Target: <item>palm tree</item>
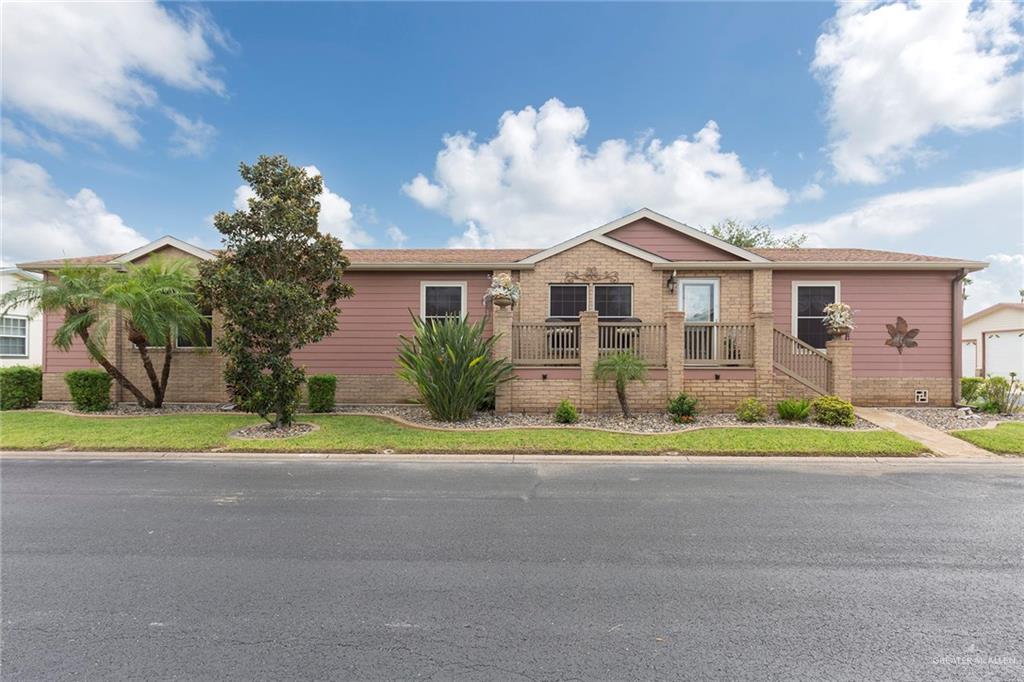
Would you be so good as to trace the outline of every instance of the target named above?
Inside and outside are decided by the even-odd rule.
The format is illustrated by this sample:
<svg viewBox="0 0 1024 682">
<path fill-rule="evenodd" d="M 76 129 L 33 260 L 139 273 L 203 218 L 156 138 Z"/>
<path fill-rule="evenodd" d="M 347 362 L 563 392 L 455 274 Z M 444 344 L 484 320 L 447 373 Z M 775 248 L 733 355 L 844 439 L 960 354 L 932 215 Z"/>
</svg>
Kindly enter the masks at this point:
<svg viewBox="0 0 1024 682">
<path fill-rule="evenodd" d="M 64 320 L 54 333 L 52 344 L 62 350 L 68 350 L 76 338 L 80 339 L 92 358 L 143 407 L 161 407 L 169 375 L 174 335 L 178 333 L 199 343 L 203 343 L 203 319 L 195 305 L 194 281 L 187 265 L 151 259 L 146 265 L 129 267 L 125 274 L 105 267 L 67 266 L 56 272 L 54 277 L 30 281 L 4 295 L 0 302 L 2 310 L 21 304 L 30 306 L 39 312 L 63 312 Z M 154 391 L 152 400 L 105 356 L 105 340 L 110 327 L 110 307 L 120 311 L 125 323 L 129 339 L 139 350 Z M 148 354 L 149 338 L 158 340 L 166 352 L 162 376 L 158 381 Z"/>
<path fill-rule="evenodd" d="M 647 363 L 637 355 L 631 352 L 619 352 L 601 357 L 594 365 L 594 377 L 601 382 L 614 378 L 617 397 L 624 417 L 632 418 L 627 399 L 626 390 L 628 382 L 635 380 L 645 381 L 647 370 Z"/>
<path fill-rule="evenodd" d="M 192 263 L 183 259 L 171 260 L 153 258 L 141 265 L 129 265 L 125 274 L 109 278 L 102 297 L 122 313 L 127 338 L 138 351 L 153 392 L 152 406 L 159 408 L 163 403 L 170 374 L 176 337 L 188 339 L 195 346 L 205 345 L 205 320 L 197 307 L 197 297 L 194 289 L 195 269 Z M 149 352 L 150 347 L 163 347 L 164 357 L 161 372 L 158 377 Z"/>
</svg>

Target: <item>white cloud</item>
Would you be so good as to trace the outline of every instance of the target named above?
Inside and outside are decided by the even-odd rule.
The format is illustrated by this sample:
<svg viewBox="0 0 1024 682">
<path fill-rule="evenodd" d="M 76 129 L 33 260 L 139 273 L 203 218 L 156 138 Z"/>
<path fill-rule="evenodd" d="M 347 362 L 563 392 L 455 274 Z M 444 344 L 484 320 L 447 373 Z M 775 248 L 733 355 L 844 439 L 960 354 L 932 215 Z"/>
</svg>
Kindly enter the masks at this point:
<svg viewBox="0 0 1024 682">
<path fill-rule="evenodd" d="M 38 148 L 55 156 L 63 156 L 63 146 L 56 140 L 43 136 L 36 130 L 32 128 L 19 126 L 9 118 L 2 117 L 2 142 L 7 147 L 15 147 L 25 149 Z"/>
<path fill-rule="evenodd" d="M 809 183 L 802 188 L 795 196 L 795 200 L 800 202 L 807 201 L 816 201 L 822 199 L 826 193 L 819 183 Z"/>
<path fill-rule="evenodd" d="M 459 249 L 464 248 L 472 249 L 487 248 L 493 248 L 495 243 L 492 235 L 482 233 L 475 222 L 469 221 L 464 231 L 461 235 L 451 237 L 446 244 L 450 248 L 455 248 Z"/>
<path fill-rule="evenodd" d="M 348 248 L 356 248 L 373 242 L 373 238 L 354 220 L 351 203 L 343 197 L 331 191 L 324 180 L 322 193 L 316 198 L 320 204 L 319 227 L 322 232 L 329 233 L 342 239 Z M 248 210 L 248 200 L 256 195 L 249 185 L 244 184 L 237 187 L 234 192 L 233 205 L 236 210 Z M 311 165 L 303 168 L 311 176 L 323 176 L 316 166 Z"/>
<path fill-rule="evenodd" d="M 839 180 L 878 184 L 897 171 L 907 156 L 921 162 L 930 157 L 929 151 L 918 146 L 923 136 L 942 130 L 966 132 L 991 128 L 1021 117 L 1024 98 L 1024 76 L 1019 67 L 1022 38 L 1019 26 L 1022 16 L 1021 5 L 1013 2 L 986 2 L 973 6 L 969 0 L 951 0 L 940 2 L 843 4 L 818 40 L 812 70 L 828 90 L 828 114 L 832 139 L 830 154 Z"/>
<path fill-rule="evenodd" d="M 408 236 L 399 228 L 395 225 L 390 225 L 386 231 L 386 235 L 391 242 L 397 247 L 402 247 L 408 239 Z"/>
<path fill-rule="evenodd" d="M 859 246 L 869 248 L 902 248 L 932 253 L 960 255 L 980 259 L 986 254 L 1020 246 L 1024 219 L 1024 169 L 1011 169 L 977 175 L 963 184 L 911 190 L 879 196 L 854 209 L 817 222 L 789 226 L 784 232 L 803 232 L 809 235 L 808 246 Z"/>
<path fill-rule="evenodd" d="M 172 155 L 178 156 L 204 157 L 209 150 L 217 133 L 217 129 L 200 118 L 194 120 L 168 107 L 165 112 L 175 126 L 175 130 L 170 138 Z"/>
<path fill-rule="evenodd" d="M 991 254 L 984 259 L 991 263 L 987 269 L 970 275 L 972 282 L 966 287 L 967 299 L 964 303 L 965 314 L 970 314 L 1000 302 L 1021 302 L 1020 290 L 1024 288 L 1024 253 L 997 253 Z"/>
<path fill-rule="evenodd" d="M 187 91 L 225 92 L 223 83 L 211 73 L 214 44 L 227 45 L 227 39 L 206 14 L 196 8 L 171 9 L 153 2 L 108 3 L 23 3 L 4 3 L 2 35 L 4 66 L 4 103 L 57 132 L 71 135 L 110 136 L 125 146 L 136 146 L 140 140 L 136 110 L 157 105 L 159 97 L 155 88 L 156 82 Z"/>
<path fill-rule="evenodd" d="M 2 251 L 0 258 L 5 264 L 40 259 L 125 252 L 150 241 L 125 223 L 117 214 L 109 212 L 101 198 L 89 188 L 82 188 L 73 196 L 68 195 L 54 185 L 52 179 L 43 167 L 19 159 L 7 158 L 3 160 Z"/>
<path fill-rule="evenodd" d="M 728 215 L 743 220 L 762 220 L 779 212 L 789 201 L 788 193 L 776 186 L 769 175 L 749 172 L 735 153 L 721 151 L 719 127 L 711 120 L 690 139 L 683 136 L 669 142 L 644 138 L 632 143 L 619 139 L 604 140 L 594 152 L 581 143 L 589 124 L 583 108 L 567 106 L 553 98 L 537 110 L 532 107 L 502 114 L 496 136 L 479 143 L 473 133 L 446 135 L 443 148 L 437 155 L 432 181 L 421 173 L 403 186 L 405 193 L 423 206 L 442 213 L 461 224 L 475 223 L 455 243 L 507 246 L 551 244 L 644 206 L 693 224 L 710 223 Z"/>
</svg>

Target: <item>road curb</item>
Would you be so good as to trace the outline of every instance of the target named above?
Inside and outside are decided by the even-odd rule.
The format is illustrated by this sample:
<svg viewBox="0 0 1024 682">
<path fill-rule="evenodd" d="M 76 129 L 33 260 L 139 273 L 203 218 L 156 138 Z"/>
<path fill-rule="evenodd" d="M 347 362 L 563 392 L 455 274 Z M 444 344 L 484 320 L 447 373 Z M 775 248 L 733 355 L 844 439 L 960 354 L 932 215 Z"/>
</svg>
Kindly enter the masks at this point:
<svg viewBox="0 0 1024 682">
<path fill-rule="evenodd" d="M 215 461 L 321 461 L 382 463 L 547 464 L 575 464 L 579 463 L 602 464 L 628 463 L 633 464 L 743 464 L 757 463 L 766 465 L 804 463 L 835 465 L 860 465 L 881 464 L 893 466 L 908 465 L 912 466 L 1010 464 L 1018 464 L 1024 467 L 1024 458 L 994 456 L 985 458 L 931 457 L 840 456 L 676 455 L 588 455 L 528 454 L 445 454 L 423 453 L 389 454 L 356 453 L 198 452 L 45 451 L 0 451 L 0 460 L 136 460 Z"/>
</svg>

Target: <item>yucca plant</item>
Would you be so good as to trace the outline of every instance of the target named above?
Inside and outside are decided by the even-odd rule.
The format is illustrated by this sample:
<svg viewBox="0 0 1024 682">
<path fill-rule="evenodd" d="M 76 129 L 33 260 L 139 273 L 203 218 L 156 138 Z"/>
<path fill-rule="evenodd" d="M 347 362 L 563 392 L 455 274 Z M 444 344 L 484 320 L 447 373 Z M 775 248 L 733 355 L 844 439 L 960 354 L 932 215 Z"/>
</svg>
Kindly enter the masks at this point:
<svg viewBox="0 0 1024 682">
<path fill-rule="evenodd" d="M 626 391 L 628 382 L 633 380 L 646 381 L 647 364 L 642 358 L 631 352 L 619 352 L 601 357 L 594 365 L 594 377 L 601 382 L 614 378 L 617 397 L 624 417 L 631 418 L 632 414 L 629 408 Z"/>
<path fill-rule="evenodd" d="M 422 403 L 433 418 L 442 421 L 464 421 L 472 415 L 480 404 L 484 403 L 500 384 L 512 378 L 512 366 L 506 358 L 495 358 L 493 351 L 497 336 L 485 337 L 484 320 L 471 324 L 458 317 L 424 321 L 413 315 L 414 334 L 412 338 L 401 335 L 397 376 L 415 387 Z"/>
</svg>

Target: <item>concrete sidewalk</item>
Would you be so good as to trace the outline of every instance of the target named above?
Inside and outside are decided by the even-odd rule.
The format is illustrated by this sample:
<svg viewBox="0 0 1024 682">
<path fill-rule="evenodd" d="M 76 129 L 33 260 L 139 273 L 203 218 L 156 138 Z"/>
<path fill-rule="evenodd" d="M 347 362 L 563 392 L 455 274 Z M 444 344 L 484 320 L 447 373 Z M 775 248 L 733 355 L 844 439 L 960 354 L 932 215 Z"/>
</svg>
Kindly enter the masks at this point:
<svg viewBox="0 0 1024 682">
<path fill-rule="evenodd" d="M 878 408 L 856 407 L 855 411 L 858 416 L 870 422 L 923 444 L 935 454 L 941 457 L 972 458 L 987 459 L 998 458 L 995 454 L 913 419 Z"/>
</svg>

